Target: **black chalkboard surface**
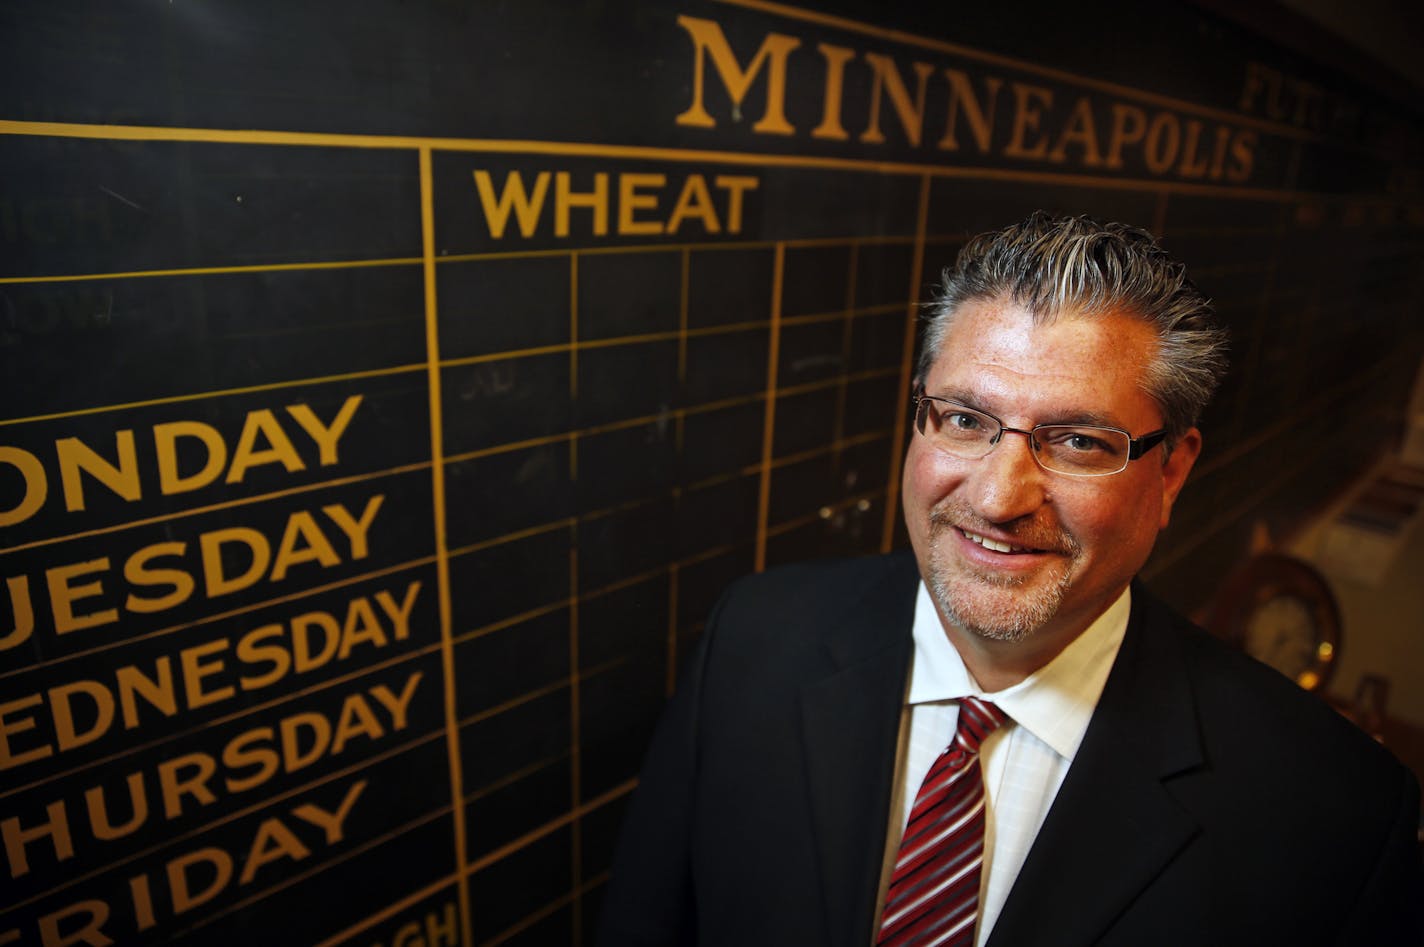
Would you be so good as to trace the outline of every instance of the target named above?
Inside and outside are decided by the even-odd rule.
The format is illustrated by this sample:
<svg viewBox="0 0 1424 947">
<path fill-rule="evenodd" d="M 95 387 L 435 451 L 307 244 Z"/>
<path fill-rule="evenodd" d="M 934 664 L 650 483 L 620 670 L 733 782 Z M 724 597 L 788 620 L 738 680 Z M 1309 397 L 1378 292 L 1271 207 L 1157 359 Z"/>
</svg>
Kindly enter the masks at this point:
<svg viewBox="0 0 1424 947">
<path fill-rule="evenodd" d="M 736 575 L 800 557 L 870 553 L 900 544 L 898 493 L 918 307 L 966 237 L 1041 207 L 1122 219 L 1155 229 L 1213 297 L 1234 331 L 1236 366 L 1206 424 L 1208 451 L 1148 574 L 1188 609 L 1219 579 L 1252 517 L 1297 521 L 1365 463 L 1391 433 L 1386 419 L 1355 425 L 1316 450 L 1300 431 L 1342 400 L 1362 418 L 1401 399 L 1424 343 L 1403 321 L 1420 279 L 1419 125 L 1359 89 L 1189 5 L 1108 4 L 1092 19 L 1058 3 L 1023 11 L 695 0 L 684 3 L 35 3 L 0 12 L 0 944 L 329 944 L 582 943 L 595 918 L 614 836 L 651 726 L 718 592 Z"/>
</svg>

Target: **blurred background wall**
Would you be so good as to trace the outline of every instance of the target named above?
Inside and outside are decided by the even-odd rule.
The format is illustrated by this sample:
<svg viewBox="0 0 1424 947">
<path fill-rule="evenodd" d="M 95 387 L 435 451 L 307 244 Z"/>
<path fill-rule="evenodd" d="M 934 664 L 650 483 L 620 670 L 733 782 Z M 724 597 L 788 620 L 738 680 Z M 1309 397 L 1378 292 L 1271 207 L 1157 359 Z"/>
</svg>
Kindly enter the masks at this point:
<svg viewBox="0 0 1424 947">
<path fill-rule="evenodd" d="M 1232 373 L 1204 422 L 1207 449 L 1146 574 L 1155 590 L 1198 617 L 1252 553 L 1271 548 L 1322 558 L 1345 605 L 1377 608 L 1363 622 L 1347 614 L 1334 696 L 1347 702 L 1371 673 L 1391 685 L 1402 747 L 1423 728 L 1417 483 L 1401 450 L 1424 345 L 1424 181 L 1417 13 L 1384 8 L 1173 3 L 964 7 L 826 2 L 235 3 L 9 3 L 0 10 L 0 870 L 0 943 L 582 943 L 595 917 L 618 821 L 677 663 L 722 587 L 737 575 L 800 557 L 873 553 L 902 544 L 897 492 L 918 308 L 967 236 L 1044 208 L 1127 220 L 1154 230 L 1216 302 L 1234 337 Z"/>
</svg>

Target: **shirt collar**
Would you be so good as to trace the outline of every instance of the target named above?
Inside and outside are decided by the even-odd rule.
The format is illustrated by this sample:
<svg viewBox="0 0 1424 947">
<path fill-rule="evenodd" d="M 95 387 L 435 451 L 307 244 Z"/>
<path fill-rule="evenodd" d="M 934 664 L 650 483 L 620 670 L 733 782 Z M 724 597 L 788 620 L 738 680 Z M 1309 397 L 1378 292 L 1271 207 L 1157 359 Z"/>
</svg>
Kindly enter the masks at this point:
<svg viewBox="0 0 1424 947">
<path fill-rule="evenodd" d="M 919 583 L 913 628 L 915 650 L 908 701 L 909 705 L 959 699 L 973 695 L 989 700 L 1065 759 L 1072 760 L 1082 740 L 1124 636 L 1131 607 L 1130 590 L 1126 589 L 1096 620 L 1049 663 L 1019 683 L 996 693 L 984 693 L 973 679 L 944 630 L 924 582 Z"/>
</svg>

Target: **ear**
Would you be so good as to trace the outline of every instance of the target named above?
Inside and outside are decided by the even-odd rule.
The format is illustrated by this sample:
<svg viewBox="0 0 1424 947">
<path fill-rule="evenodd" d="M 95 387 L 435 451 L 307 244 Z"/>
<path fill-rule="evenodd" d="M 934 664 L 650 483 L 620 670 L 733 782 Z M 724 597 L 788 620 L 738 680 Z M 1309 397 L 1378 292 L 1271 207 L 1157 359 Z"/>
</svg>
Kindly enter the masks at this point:
<svg viewBox="0 0 1424 947">
<path fill-rule="evenodd" d="M 1159 529 L 1165 529 L 1169 522 L 1172 508 L 1202 448 L 1202 438 L 1199 430 L 1193 427 L 1179 439 L 1163 466 L 1163 490 Z"/>
</svg>

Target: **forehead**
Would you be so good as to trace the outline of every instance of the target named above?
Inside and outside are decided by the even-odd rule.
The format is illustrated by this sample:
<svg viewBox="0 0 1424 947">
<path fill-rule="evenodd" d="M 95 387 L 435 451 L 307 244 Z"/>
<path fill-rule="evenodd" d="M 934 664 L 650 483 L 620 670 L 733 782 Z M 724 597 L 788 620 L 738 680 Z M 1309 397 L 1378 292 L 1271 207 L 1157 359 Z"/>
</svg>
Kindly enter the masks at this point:
<svg viewBox="0 0 1424 947">
<path fill-rule="evenodd" d="M 977 408 L 1045 422 L 1062 413 L 1108 417 L 1124 427 L 1153 422 L 1160 416 L 1143 386 L 1147 369 L 1158 348 L 1153 328 L 1138 318 L 1119 312 L 1088 315 L 1068 313 L 1038 324 L 1026 309 L 1010 301 L 980 300 L 963 305 L 946 333 L 938 356 L 925 380 L 928 392 L 973 399 Z"/>
</svg>

